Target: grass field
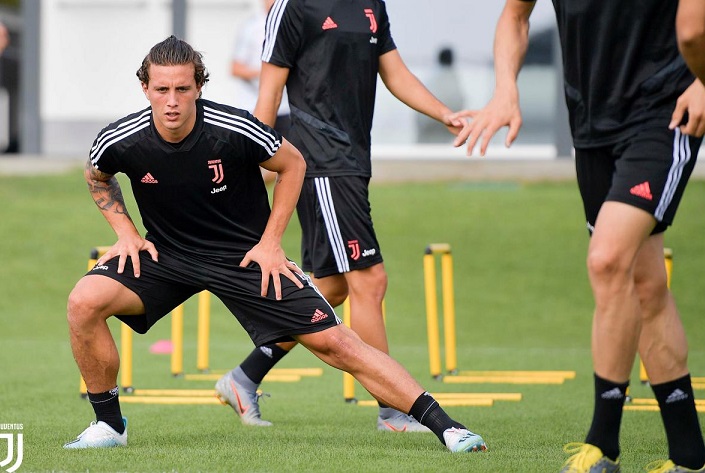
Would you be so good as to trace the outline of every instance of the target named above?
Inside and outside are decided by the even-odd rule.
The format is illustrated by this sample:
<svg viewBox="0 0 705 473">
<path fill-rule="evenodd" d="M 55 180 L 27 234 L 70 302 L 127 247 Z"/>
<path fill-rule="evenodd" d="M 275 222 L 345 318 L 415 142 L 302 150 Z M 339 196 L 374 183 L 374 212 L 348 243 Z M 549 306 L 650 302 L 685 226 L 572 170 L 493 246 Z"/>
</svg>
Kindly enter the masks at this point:
<svg viewBox="0 0 705 473">
<path fill-rule="evenodd" d="M 291 383 L 266 383 L 262 388 L 272 396 L 262 401 L 263 415 L 276 424 L 270 429 L 245 428 L 228 408 L 217 405 L 148 405 L 123 403 L 123 412 L 129 419 L 130 447 L 105 451 L 65 451 L 60 446 L 83 430 L 93 418 L 90 406 L 78 396 L 78 373 L 69 347 L 65 317 L 66 296 L 84 272 L 90 248 L 114 242 L 113 234 L 91 202 L 79 172 L 56 176 L 0 178 L 0 423 L 23 423 L 24 460 L 19 472 L 423 472 L 448 471 L 493 472 L 556 472 L 565 458 L 561 445 L 584 438 L 592 412 L 592 374 L 589 337 L 593 305 L 584 267 L 587 238 L 576 183 L 523 184 L 507 182 L 372 185 L 373 214 L 390 278 L 386 306 L 391 351 L 430 392 L 521 392 L 520 402 L 496 402 L 493 407 L 447 407 L 448 413 L 488 440 L 488 453 L 451 456 L 433 435 L 381 433 L 375 430 L 376 409 L 343 402 L 342 376 L 299 347 L 281 362 L 283 368 L 323 367 L 323 375 Z M 459 369 L 464 370 L 574 370 L 577 377 L 558 385 L 448 384 L 429 377 L 422 267 L 423 247 L 432 242 L 451 243 L 454 257 Z M 691 369 L 694 376 L 705 376 L 705 325 L 703 321 L 703 269 L 705 265 L 705 182 L 691 183 L 674 226 L 665 239 L 674 252 L 673 288 L 689 335 Z M 626 411 L 622 428 L 623 472 L 639 472 L 647 462 L 668 456 L 659 413 Z M 170 325 L 166 319 L 145 336 L 135 336 L 134 385 L 140 388 L 212 389 L 213 382 L 176 380 L 169 375 L 169 356 L 149 354 L 150 345 L 169 336 Z M 213 304 L 211 322 L 211 369 L 226 370 L 237 364 L 253 348 L 246 334 L 217 301 Z M 186 305 L 185 355 L 187 372 L 195 372 L 195 303 Z M 285 242 L 287 253 L 298 259 L 298 223 L 293 221 Z M 640 385 L 635 368 L 631 393 L 636 397 L 651 397 L 650 388 Z M 356 392 L 358 399 L 372 399 L 359 385 Z"/>
</svg>

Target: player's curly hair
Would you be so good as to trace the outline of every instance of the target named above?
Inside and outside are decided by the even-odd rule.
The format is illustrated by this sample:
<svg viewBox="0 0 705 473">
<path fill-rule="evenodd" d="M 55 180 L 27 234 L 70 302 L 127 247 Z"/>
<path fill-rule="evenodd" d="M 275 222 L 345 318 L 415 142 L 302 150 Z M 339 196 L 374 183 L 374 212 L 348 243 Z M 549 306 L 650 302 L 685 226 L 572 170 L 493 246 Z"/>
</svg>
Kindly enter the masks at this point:
<svg viewBox="0 0 705 473">
<path fill-rule="evenodd" d="M 163 66 L 193 64 L 195 69 L 195 81 L 198 87 L 202 87 L 209 79 L 209 74 L 205 67 L 202 54 L 196 51 L 186 42 L 177 38 L 176 36 L 172 35 L 166 39 L 152 47 L 144 59 L 141 66 L 137 71 L 136 75 L 141 82 L 145 84 L 149 84 L 149 66 L 153 64 Z"/>
</svg>

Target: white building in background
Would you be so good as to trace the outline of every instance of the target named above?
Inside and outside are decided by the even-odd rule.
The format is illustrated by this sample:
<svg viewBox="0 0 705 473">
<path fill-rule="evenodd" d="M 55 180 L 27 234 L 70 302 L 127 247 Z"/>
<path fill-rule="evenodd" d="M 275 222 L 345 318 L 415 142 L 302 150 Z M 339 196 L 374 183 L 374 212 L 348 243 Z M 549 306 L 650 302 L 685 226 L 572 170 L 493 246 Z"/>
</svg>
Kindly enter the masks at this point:
<svg viewBox="0 0 705 473">
<path fill-rule="evenodd" d="M 148 105 L 135 74 L 143 58 L 152 46 L 172 33 L 172 2 L 168 0 L 42 0 L 41 7 L 40 117 L 42 122 L 41 143 L 42 152 L 50 155 L 86 153 L 99 130 L 110 122 L 126 114 L 142 109 Z M 257 5 L 256 0 L 196 0 L 188 3 L 187 30 L 186 39 L 198 50 L 204 53 L 206 65 L 212 77 L 204 92 L 204 97 L 233 104 L 233 98 L 228 93 L 232 84 L 228 74 L 228 60 L 235 28 Z"/>
<path fill-rule="evenodd" d="M 40 0 L 40 77 L 39 104 L 41 152 L 48 155 L 86 154 L 99 129 L 117 118 L 147 106 L 135 73 L 150 47 L 172 33 L 172 2 L 168 0 Z M 491 64 L 494 26 L 503 6 L 501 1 L 471 0 L 387 0 L 393 36 L 407 65 L 423 81 L 432 74 L 438 50 L 446 45 L 453 48 L 465 91 L 466 108 L 481 106 L 492 94 L 494 79 Z M 191 0 L 187 2 L 186 40 L 203 53 L 212 78 L 204 90 L 204 97 L 237 106 L 233 83 L 229 75 L 229 59 L 237 26 L 260 5 L 260 0 Z M 380 83 L 372 140 L 377 144 L 411 144 L 416 138 L 414 113 L 390 95 Z M 522 96 L 527 113 L 545 121 L 553 117 L 555 98 L 555 74 L 548 68 L 524 71 L 529 84 Z M 554 22 L 550 1 L 537 3 L 533 25 L 534 29 L 550 27 Z M 550 133 L 543 139 L 540 132 L 536 141 L 551 141 Z"/>
</svg>

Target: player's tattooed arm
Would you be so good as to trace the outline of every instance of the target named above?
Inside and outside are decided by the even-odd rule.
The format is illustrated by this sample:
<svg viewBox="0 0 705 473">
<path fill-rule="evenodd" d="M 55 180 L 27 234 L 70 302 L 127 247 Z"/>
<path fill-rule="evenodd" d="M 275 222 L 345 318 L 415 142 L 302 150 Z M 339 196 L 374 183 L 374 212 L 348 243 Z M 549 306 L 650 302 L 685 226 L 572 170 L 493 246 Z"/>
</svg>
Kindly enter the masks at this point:
<svg viewBox="0 0 705 473">
<path fill-rule="evenodd" d="M 88 186 L 90 192 L 96 204 L 102 211 L 125 215 L 131 220 L 124 201 L 120 186 L 116 178 L 112 175 L 104 173 L 95 168 L 89 159 L 86 163 L 84 173 Z"/>
</svg>

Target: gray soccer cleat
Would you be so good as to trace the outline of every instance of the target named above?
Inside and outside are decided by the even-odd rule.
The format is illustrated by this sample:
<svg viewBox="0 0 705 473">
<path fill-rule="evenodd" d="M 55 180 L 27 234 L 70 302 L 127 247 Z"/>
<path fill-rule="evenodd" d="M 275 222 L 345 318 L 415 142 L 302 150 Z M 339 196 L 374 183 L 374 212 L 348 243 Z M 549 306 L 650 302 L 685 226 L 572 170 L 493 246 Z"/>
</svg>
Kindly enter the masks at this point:
<svg viewBox="0 0 705 473">
<path fill-rule="evenodd" d="M 249 391 L 244 387 L 232 378 L 230 371 L 218 380 L 215 386 L 216 396 L 222 404 L 231 406 L 240 418 L 243 424 L 248 425 L 264 427 L 272 426 L 271 422 L 261 419 L 258 401 L 262 394 L 258 391 Z"/>
<path fill-rule="evenodd" d="M 377 429 L 382 431 L 401 432 L 422 432 L 426 433 L 431 432 L 428 428 L 421 424 L 412 416 L 391 408 L 381 408 L 377 420 Z"/>
</svg>

